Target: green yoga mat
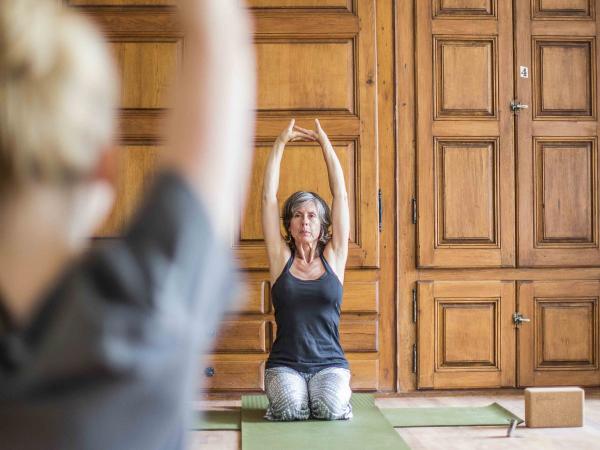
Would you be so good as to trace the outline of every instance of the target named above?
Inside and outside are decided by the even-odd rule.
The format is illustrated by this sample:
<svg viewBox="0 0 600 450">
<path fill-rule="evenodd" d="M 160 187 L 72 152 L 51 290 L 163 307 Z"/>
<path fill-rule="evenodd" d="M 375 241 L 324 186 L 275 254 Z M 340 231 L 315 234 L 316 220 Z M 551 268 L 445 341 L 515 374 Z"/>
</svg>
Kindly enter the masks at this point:
<svg viewBox="0 0 600 450">
<path fill-rule="evenodd" d="M 501 406 L 497 403 L 493 403 L 483 407 L 431 407 L 409 408 L 382 408 L 380 410 L 393 427 L 425 427 L 448 426 L 481 426 L 485 425 L 508 426 L 511 419 L 515 419 L 519 425 L 523 420 Z"/>
<path fill-rule="evenodd" d="M 192 430 L 240 430 L 241 426 L 240 408 L 235 408 L 230 410 L 212 411 L 204 411 L 196 415 L 192 426 Z"/>
<path fill-rule="evenodd" d="M 353 394 L 351 401 L 354 417 L 347 421 L 323 421 L 313 420 L 289 422 L 270 422 L 263 418 L 268 403 L 265 396 L 242 396 L 242 450 L 261 450 L 265 449 L 288 450 L 304 450 L 308 448 L 316 450 L 367 450 L 371 449 L 384 450 L 388 449 L 401 450 L 410 448 L 390 425 L 381 412 L 374 404 L 373 396 L 369 394 Z"/>
</svg>

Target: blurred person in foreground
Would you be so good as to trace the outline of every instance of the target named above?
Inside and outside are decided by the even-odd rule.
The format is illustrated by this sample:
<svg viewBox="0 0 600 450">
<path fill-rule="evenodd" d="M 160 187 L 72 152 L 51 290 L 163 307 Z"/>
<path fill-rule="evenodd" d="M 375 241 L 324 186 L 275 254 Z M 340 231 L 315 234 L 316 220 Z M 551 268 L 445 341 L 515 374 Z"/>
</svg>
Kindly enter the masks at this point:
<svg viewBox="0 0 600 450">
<path fill-rule="evenodd" d="M 122 238 L 90 248 L 89 238 L 110 212 L 113 196 L 114 127 L 118 87 L 112 61 L 100 34 L 82 16 L 52 0 L 1 0 L 0 5 L 0 449 L 185 449 L 199 358 L 206 329 L 213 328 L 232 294 L 234 271 L 228 248 L 232 213 L 239 205 L 249 175 L 254 99 L 254 70 L 248 18 L 236 0 L 179 1 L 186 42 L 184 65 L 175 90 L 175 106 L 167 127 L 167 144 L 151 188 Z"/>
</svg>

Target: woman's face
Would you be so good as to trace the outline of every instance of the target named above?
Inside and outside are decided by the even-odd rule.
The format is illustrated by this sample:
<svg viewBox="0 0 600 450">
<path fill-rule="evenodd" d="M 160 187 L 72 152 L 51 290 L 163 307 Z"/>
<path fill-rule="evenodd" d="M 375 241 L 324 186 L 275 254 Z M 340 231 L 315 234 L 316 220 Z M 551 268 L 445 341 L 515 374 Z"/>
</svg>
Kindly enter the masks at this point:
<svg viewBox="0 0 600 450">
<path fill-rule="evenodd" d="M 303 244 L 315 244 L 318 240 L 320 236 L 321 224 L 318 216 L 317 209 L 314 201 L 309 201 L 300 205 L 293 214 L 290 224 L 290 233 L 297 247 Z"/>
</svg>

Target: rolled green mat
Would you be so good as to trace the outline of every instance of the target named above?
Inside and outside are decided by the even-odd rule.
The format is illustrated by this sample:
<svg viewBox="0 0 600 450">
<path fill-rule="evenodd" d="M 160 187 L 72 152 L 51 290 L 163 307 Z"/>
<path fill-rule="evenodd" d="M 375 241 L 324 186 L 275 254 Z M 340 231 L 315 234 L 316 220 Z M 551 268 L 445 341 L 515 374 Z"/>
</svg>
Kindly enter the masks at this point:
<svg viewBox="0 0 600 450">
<path fill-rule="evenodd" d="M 523 420 L 497 403 L 493 403 L 489 405 L 481 407 L 439 407 L 395 408 L 381 408 L 380 410 L 393 427 L 424 427 L 447 426 L 484 426 L 488 425 L 503 426 L 508 426 L 511 420 L 517 420 L 517 423 L 522 423 Z"/>
</svg>

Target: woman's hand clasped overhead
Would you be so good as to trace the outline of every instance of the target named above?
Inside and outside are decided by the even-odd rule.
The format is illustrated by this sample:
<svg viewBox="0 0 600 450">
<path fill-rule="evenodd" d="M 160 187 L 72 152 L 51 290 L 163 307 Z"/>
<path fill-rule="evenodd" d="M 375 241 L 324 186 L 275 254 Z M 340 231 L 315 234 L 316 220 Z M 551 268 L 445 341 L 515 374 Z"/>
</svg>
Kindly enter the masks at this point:
<svg viewBox="0 0 600 450">
<path fill-rule="evenodd" d="M 276 140 L 277 143 L 285 145 L 289 142 L 309 142 L 316 141 L 316 137 L 314 132 L 297 126 L 295 126 L 295 119 L 292 119 L 288 125 L 281 133 Z"/>
</svg>

